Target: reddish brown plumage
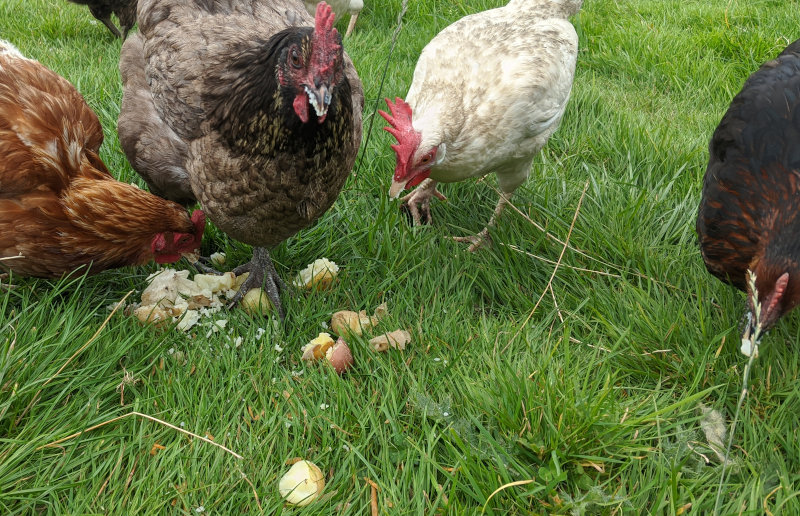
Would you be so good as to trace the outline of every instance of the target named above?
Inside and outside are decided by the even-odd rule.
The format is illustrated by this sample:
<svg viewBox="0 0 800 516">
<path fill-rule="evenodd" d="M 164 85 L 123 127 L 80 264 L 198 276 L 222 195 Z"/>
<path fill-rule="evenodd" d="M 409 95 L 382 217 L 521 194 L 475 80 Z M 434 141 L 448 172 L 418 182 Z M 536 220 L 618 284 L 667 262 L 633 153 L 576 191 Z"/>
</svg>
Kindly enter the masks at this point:
<svg viewBox="0 0 800 516">
<path fill-rule="evenodd" d="M 99 121 L 81 96 L 69 82 L 35 61 L 24 58 L 10 44 L 0 41 L 0 259 L 0 265 L 22 276 L 56 277 L 91 263 L 91 272 L 128 265 L 143 264 L 155 258 L 177 260 L 181 253 L 196 248 L 202 235 L 203 217 L 199 212 L 193 221 L 181 206 L 114 179 L 97 155 L 104 136 Z"/>
<path fill-rule="evenodd" d="M 766 332 L 779 318 L 800 303 L 800 145 L 800 39 L 790 45 L 776 59 L 766 63 L 746 81 L 741 92 L 735 97 L 716 130 L 709 145 L 710 158 L 704 181 L 703 192 L 696 225 L 703 257 L 709 271 L 717 277 L 748 293 L 749 307 L 753 308 L 754 300 L 747 281 L 747 269 L 755 273 L 759 301 L 762 307 L 761 325 Z"/>
</svg>

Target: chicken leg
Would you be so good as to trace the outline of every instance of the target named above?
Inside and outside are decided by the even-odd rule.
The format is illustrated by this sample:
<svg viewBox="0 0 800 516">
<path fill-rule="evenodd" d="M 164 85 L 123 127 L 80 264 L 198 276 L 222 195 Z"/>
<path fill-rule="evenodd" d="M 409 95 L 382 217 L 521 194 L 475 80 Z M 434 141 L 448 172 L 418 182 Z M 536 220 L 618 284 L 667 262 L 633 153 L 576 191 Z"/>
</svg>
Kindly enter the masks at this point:
<svg viewBox="0 0 800 516">
<path fill-rule="evenodd" d="M 345 37 L 349 37 L 353 30 L 359 14 L 358 12 L 354 13 L 351 13 L 347 29 L 346 30 Z"/>
<path fill-rule="evenodd" d="M 93 16 L 98 20 L 102 22 L 117 38 L 123 39 L 123 37 L 119 30 L 114 24 L 111 20 L 111 10 L 106 11 L 105 9 L 101 9 L 90 7 L 90 11 Z"/>
<path fill-rule="evenodd" d="M 413 223 L 416 226 L 430 223 L 432 219 L 430 212 L 430 205 L 431 197 L 434 196 L 441 200 L 445 201 L 448 199 L 436 189 L 437 182 L 429 178 L 421 182 L 418 187 L 400 199 L 408 209 L 412 217 Z"/>
<path fill-rule="evenodd" d="M 454 241 L 465 243 L 470 243 L 468 251 L 473 252 L 483 247 L 490 247 L 492 242 L 489 233 L 489 229 L 495 227 L 497 220 L 510 200 L 511 193 L 502 192 L 495 209 L 486 227 L 476 235 L 461 237 L 452 237 Z"/>
<path fill-rule="evenodd" d="M 286 289 L 286 284 L 280 279 L 269 255 L 269 251 L 265 248 L 259 247 L 254 247 L 251 261 L 234 269 L 233 273 L 237 276 L 249 271 L 249 275 L 236 294 L 230 301 L 228 308 L 232 308 L 239 303 L 247 292 L 252 289 L 263 287 L 267 294 L 273 306 L 276 309 L 281 320 L 285 319 L 285 314 L 280 300 L 279 291 Z"/>
</svg>

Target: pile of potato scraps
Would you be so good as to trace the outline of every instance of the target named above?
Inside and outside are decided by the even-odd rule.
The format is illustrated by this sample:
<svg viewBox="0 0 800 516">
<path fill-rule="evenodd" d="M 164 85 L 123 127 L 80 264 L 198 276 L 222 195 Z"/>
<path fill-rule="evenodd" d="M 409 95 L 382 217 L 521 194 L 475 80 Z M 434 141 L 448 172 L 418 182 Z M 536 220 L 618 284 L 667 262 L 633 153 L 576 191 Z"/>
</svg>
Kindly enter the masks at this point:
<svg viewBox="0 0 800 516">
<path fill-rule="evenodd" d="M 159 326 L 174 323 L 179 330 L 187 332 L 200 322 L 202 318 L 219 312 L 228 300 L 234 296 L 247 277 L 248 272 L 237 277 L 231 271 L 220 275 L 196 274 L 190 279 L 188 270 L 163 269 L 147 277 L 149 284 L 142 294 L 140 303 L 135 303 L 126 310 L 126 314 L 132 312 L 142 322 Z M 381 303 L 370 316 L 363 310 L 358 312 L 343 310 L 331 314 L 330 330 L 340 337 L 335 341 L 326 333 L 322 333 L 302 348 L 304 361 L 312 361 L 324 358 L 333 364 L 338 373 L 342 373 L 352 365 L 352 356 L 344 337 L 359 336 L 375 327 L 388 313 L 387 303 Z M 293 283 L 297 287 L 313 291 L 328 290 L 336 282 L 339 268 L 335 263 L 325 258 L 320 258 L 298 273 Z M 379 353 L 391 349 L 404 350 L 411 339 L 410 332 L 399 329 L 391 332 L 383 332 L 369 340 L 370 347 Z M 247 293 L 240 304 L 249 313 L 267 314 L 272 306 L 262 289 L 253 289 Z M 223 328 L 227 321 L 221 320 L 213 323 Z"/>
<path fill-rule="evenodd" d="M 186 332 L 199 323 L 202 317 L 209 316 L 219 311 L 225 305 L 224 301 L 233 297 L 247 276 L 247 272 L 237 277 L 230 271 L 219 276 L 202 274 L 196 274 L 189 280 L 190 271 L 184 270 L 165 269 L 151 275 L 147 278 L 149 285 L 142 293 L 141 302 L 133 306 L 133 314 L 142 322 L 161 325 L 177 322 L 177 329 Z"/>
</svg>

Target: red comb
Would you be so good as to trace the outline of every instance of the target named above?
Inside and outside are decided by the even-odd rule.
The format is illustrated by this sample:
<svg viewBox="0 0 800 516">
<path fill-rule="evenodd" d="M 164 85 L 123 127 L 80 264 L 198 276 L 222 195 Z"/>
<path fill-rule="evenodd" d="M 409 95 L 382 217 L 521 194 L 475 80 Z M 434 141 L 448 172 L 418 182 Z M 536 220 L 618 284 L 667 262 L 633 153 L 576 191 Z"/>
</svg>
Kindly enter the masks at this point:
<svg viewBox="0 0 800 516">
<path fill-rule="evenodd" d="M 311 61 L 316 64 L 316 70 L 322 75 L 330 72 L 334 65 L 334 61 L 333 57 L 340 51 L 341 47 L 339 43 L 338 32 L 333 26 L 335 18 L 332 8 L 326 2 L 320 2 L 317 6 L 315 16 L 315 28 L 312 40 L 312 54 Z"/>
<path fill-rule="evenodd" d="M 787 271 L 777 279 L 774 288 L 773 293 L 768 300 L 768 305 L 763 312 L 764 314 L 768 314 L 777 307 L 778 304 L 781 300 L 785 292 L 788 285 L 789 275 Z"/>
<path fill-rule="evenodd" d="M 412 122 L 412 110 L 409 104 L 397 96 L 394 105 L 387 97 L 385 100 L 391 112 L 391 115 L 381 110 L 377 112 L 392 126 L 383 128 L 397 139 L 398 144 L 390 145 L 397 155 L 397 170 L 405 170 L 411 158 L 421 142 L 421 134 L 413 129 Z"/>
<path fill-rule="evenodd" d="M 195 236 L 198 246 L 202 238 L 204 233 L 204 229 L 206 221 L 205 213 L 201 210 L 194 210 L 191 216 L 191 219 L 195 228 Z"/>
</svg>

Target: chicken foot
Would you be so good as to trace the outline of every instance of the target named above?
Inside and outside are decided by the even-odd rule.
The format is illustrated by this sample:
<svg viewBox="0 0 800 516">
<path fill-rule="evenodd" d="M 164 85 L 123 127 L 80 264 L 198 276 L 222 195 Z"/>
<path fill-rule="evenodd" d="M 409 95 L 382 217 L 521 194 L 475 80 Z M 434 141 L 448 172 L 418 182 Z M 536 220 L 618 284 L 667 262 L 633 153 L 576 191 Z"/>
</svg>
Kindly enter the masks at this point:
<svg viewBox="0 0 800 516">
<path fill-rule="evenodd" d="M 489 233 L 489 229 L 495 227 L 497 220 L 510 200 L 512 193 L 501 192 L 501 194 L 493 214 L 486 227 L 476 235 L 461 237 L 452 237 L 454 241 L 465 243 L 471 243 L 467 251 L 474 252 L 483 247 L 490 247 L 492 243 Z"/>
<path fill-rule="evenodd" d="M 345 37 L 349 37 L 352 32 L 354 28 L 356 22 L 358 18 L 359 13 L 351 13 L 347 29 L 346 30 Z"/>
<path fill-rule="evenodd" d="M 286 289 L 286 284 L 282 281 L 277 272 L 266 248 L 254 247 L 251 261 L 234 269 L 233 273 L 237 276 L 249 271 L 248 277 L 241 286 L 239 290 L 230 301 L 228 308 L 232 308 L 237 305 L 248 291 L 254 288 L 263 287 L 272 304 L 276 309 L 281 320 L 286 319 L 278 291 Z"/>
<path fill-rule="evenodd" d="M 401 198 L 402 203 L 409 211 L 415 226 L 431 223 L 432 218 L 430 212 L 430 205 L 431 197 L 434 196 L 441 200 L 445 201 L 448 199 L 436 189 L 437 182 L 427 177 L 417 188 L 407 195 Z"/>
<path fill-rule="evenodd" d="M 200 256 L 195 262 L 187 258 L 187 261 L 197 270 L 201 273 L 206 274 L 219 276 L 223 274 L 223 273 L 210 266 L 202 262 L 209 261 L 209 258 L 204 257 Z"/>
</svg>

